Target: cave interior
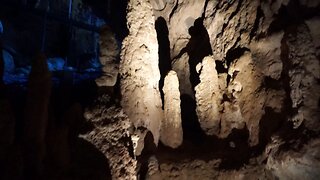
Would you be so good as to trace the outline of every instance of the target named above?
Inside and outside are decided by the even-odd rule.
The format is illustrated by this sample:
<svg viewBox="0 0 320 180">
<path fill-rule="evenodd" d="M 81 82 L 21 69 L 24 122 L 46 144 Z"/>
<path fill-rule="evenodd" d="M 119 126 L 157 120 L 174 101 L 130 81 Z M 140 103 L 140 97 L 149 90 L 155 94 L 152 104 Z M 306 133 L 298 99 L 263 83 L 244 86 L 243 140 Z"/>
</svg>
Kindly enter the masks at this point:
<svg viewBox="0 0 320 180">
<path fill-rule="evenodd" d="M 191 180 L 196 179 L 318 179 L 320 175 L 320 0 L 100 0 L 0 0 L 0 179 L 8 180 L 67 179 L 73 180 L 132 179 L 160 180 L 165 179 Z"/>
</svg>

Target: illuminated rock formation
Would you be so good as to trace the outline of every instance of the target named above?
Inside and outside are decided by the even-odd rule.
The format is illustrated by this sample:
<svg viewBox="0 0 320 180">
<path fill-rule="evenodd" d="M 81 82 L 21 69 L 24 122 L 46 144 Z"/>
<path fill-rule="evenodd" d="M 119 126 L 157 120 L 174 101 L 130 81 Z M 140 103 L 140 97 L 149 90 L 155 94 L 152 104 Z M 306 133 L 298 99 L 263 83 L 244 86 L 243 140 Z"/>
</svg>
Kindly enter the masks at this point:
<svg viewBox="0 0 320 180">
<path fill-rule="evenodd" d="M 162 122 L 160 137 L 161 142 L 164 144 L 173 148 L 177 148 L 178 146 L 182 144 L 183 138 L 183 134 L 181 118 L 181 110 L 180 106 L 181 102 L 180 100 L 179 83 L 177 75 L 174 71 L 170 71 L 167 75 L 164 81 L 164 85 L 163 89 L 164 93 L 164 119 Z"/>
<path fill-rule="evenodd" d="M 200 74 L 200 84 L 195 87 L 196 95 L 195 95 L 197 103 L 197 113 L 201 127 L 205 132 L 206 134 L 211 135 L 218 135 L 220 130 L 220 114 L 221 108 L 220 106 L 222 98 L 221 90 L 219 86 L 219 80 L 218 75 L 215 69 L 215 62 L 212 57 L 205 57 L 202 62 L 202 63 L 198 65 L 198 71 Z"/>
<path fill-rule="evenodd" d="M 119 71 L 119 63 L 117 62 L 118 58 L 119 50 L 117 42 L 115 38 L 115 35 L 108 26 L 104 26 L 101 30 L 100 34 L 100 38 L 99 42 L 100 46 L 100 57 L 99 57 L 102 67 L 102 73 L 103 71 L 102 77 L 98 78 L 96 82 L 98 86 L 113 86 L 116 84 L 117 78 Z"/>
<path fill-rule="evenodd" d="M 112 179 L 126 179 L 133 180 L 137 179 L 137 162 L 134 158 L 134 152 L 132 142 L 130 136 L 130 129 L 131 125 L 130 121 L 126 115 L 124 114 L 122 109 L 114 106 L 108 106 L 109 102 L 107 101 L 111 98 L 104 96 L 100 96 L 97 100 L 94 105 L 86 110 L 85 114 L 85 118 L 94 126 L 92 130 L 81 136 L 81 137 L 95 145 L 105 156 L 108 160 L 112 176 Z"/>
<path fill-rule="evenodd" d="M 253 61 L 250 53 L 246 53 L 242 56 L 231 65 L 229 72 L 232 76 L 236 73 L 236 76 L 232 79 L 228 90 L 230 98 L 237 98 L 233 101 L 238 101 L 238 106 L 240 109 L 241 114 L 240 118 L 245 120 L 247 127 L 249 131 L 249 142 L 253 145 L 258 144 L 259 140 L 259 122 L 262 117 L 264 113 L 264 104 L 266 100 L 266 93 L 263 89 L 259 89 L 262 82 L 262 74 L 258 71 L 254 71 Z M 237 86 L 232 87 L 233 84 L 237 84 Z"/>
<path fill-rule="evenodd" d="M 25 153 L 24 151 L 25 172 L 27 176 L 33 179 L 39 178 L 39 176 L 42 170 L 46 144 L 45 143 L 46 132 L 48 120 L 48 111 L 49 101 L 51 93 L 51 74 L 48 70 L 46 58 L 43 54 L 39 54 L 34 60 L 32 65 L 32 69 L 29 78 L 27 99 L 25 113 L 25 122 L 24 141 Z"/>
<path fill-rule="evenodd" d="M 154 28 L 155 24 L 152 7 L 149 1 L 139 0 L 130 0 L 127 11 L 128 11 L 127 17 L 129 34 L 124 40 L 121 55 L 120 69 L 121 79 L 121 83 L 122 105 L 126 114 L 133 123 L 136 128 L 140 126 L 145 127 L 153 133 L 155 145 L 158 143 L 161 124 L 163 117 L 162 105 L 159 90 L 159 86 L 160 74 L 158 64 L 158 46 L 156 32 Z"/>
</svg>

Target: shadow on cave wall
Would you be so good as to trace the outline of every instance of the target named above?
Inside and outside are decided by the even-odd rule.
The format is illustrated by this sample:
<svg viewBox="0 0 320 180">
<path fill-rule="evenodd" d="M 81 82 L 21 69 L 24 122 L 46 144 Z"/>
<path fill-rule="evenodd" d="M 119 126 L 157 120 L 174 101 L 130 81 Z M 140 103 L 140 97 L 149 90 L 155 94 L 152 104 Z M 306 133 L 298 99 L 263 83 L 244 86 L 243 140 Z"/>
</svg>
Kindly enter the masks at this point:
<svg viewBox="0 0 320 180">
<path fill-rule="evenodd" d="M 205 57 L 213 54 L 212 48 L 211 47 L 209 35 L 207 31 L 207 30 L 203 24 L 204 19 L 205 18 L 201 17 L 197 19 L 196 19 L 193 26 L 188 29 L 189 33 L 191 37 L 188 43 L 185 48 L 182 49 L 177 57 L 181 57 L 186 52 L 189 56 L 189 60 L 190 76 L 190 80 L 193 90 L 200 82 L 199 76 L 196 71 L 196 67 L 203 59 Z"/>
<path fill-rule="evenodd" d="M 203 24 L 204 18 L 200 17 L 200 18 L 196 19 L 193 26 L 188 29 L 189 33 L 191 37 L 186 47 L 181 50 L 178 56 L 179 58 L 185 53 L 187 53 L 189 57 L 189 62 L 188 60 L 189 66 L 190 76 L 190 80 L 193 91 L 196 86 L 200 83 L 199 75 L 196 71 L 196 65 L 202 62 L 203 58 L 209 55 L 212 55 L 212 50 L 208 33 L 206 29 Z M 183 94 L 181 97 L 181 113 L 182 123 L 184 135 L 184 139 L 188 139 L 194 142 L 198 143 L 202 141 L 205 135 L 200 126 L 196 112 L 196 102 L 193 98 L 188 95 Z"/>
<path fill-rule="evenodd" d="M 159 46 L 159 52 L 158 50 L 159 56 L 159 67 L 161 78 L 159 82 L 159 89 L 161 94 L 162 102 L 164 102 L 164 94 L 162 89 L 164 85 L 164 79 L 167 74 L 171 69 L 171 64 L 170 49 L 169 32 L 166 21 L 165 20 L 163 17 L 159 17 L 156 21 L 155 23 L 155 27 L 157 34 L 157 38 Z"/>
<path fill-rule="evenodd" d="M 189 140 L 194 143 L 201 143 L 204 139 L 205 135 L 200 126 L 196 112 L 196 104 L 195 100 L 188 95 L 184 94 L 180 96 L 181 100 L 181 115 L 183 132 L 184 140 Z"/>
</svg>

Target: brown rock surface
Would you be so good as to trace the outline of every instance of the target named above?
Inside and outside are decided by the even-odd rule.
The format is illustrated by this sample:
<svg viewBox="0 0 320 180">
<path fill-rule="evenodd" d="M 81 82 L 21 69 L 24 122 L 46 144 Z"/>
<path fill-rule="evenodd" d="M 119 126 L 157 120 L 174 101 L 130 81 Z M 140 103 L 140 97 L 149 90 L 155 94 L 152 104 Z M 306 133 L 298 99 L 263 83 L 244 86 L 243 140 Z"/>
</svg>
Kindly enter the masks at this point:
<svg viewBox="0 0 320 180">
<path fill-rule="evenodd" d="M 102 67 L 103 74 L 102 77 L 98 78 L 96 82 L 98 86 L 113 86 L 116 84 L 117 78 L 119 71 L 119 64 L 117 61 L 119 50 L 117 42 L 115 38 L 115 34 L 112 31 L 110 27 L 106 26 L 102 27 L 104 28 L 101 28 L 99 44 L 100 44 L 100 55 L 99 59 L 101 63 Z"/>
<path fill-rule="evenodd" d="M 127 116 L 124 114 L 122 109 L 117 107 L 108 105 L 110 97 L 105 95 L 98 98 L 94 105 L 90 108 L 86 110 L 85 115 L 86 120 L 94 125 L 92 130 L 81 136 L 81 137 L 95 145 L 105 156 L 108 159 L 112 175 L 112 179 L 136 179 L 137 175 L 136 169 L 137 167 L 137 162 L 134 158 L 131 138 L 130 129 L 131 123 Z"/>
</svg>

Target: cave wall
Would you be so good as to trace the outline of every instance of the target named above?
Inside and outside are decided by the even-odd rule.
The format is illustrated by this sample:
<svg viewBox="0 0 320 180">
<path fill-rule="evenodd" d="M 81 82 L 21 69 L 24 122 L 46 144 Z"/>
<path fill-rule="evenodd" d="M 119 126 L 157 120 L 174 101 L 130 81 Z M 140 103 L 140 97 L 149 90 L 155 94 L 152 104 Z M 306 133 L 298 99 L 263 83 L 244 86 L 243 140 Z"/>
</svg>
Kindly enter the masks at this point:
<svg viewBox="0 0 320 180">
<path fill-rule="evenodd" d="M 319 61 L 318 36 L 314 29 L 318 26 L 319 10 L 319 2 L 313 1 L 248 1 L 244 0 L 228 1 L 217 1 L 213 0 L 201 1 L 154 1 L 150 1 L 154 8 L 154 17 L 165 19 L 169 33 L 171 63 L 172 67 L 178 74 L 180 85 L 180 92 L 194 98 L 197 103 L 197 114 L 202 129 L 209 135 L 215 135 L 222 138 L 227 137 L 233 128 L 239 129 L 247 128 L 249 132 L 248 143 L 252 146 L 259 145 L 261 120 L 267 118 L 271 112 L 283 117 L 276 120 L 280 122 L 292 122 L 295 129 L 304 124 L 308 130 L 318 132 L 319 122 Z M 207 60 L 206 56 L 211 56 L 211 61 Z"/>
<path fill-rule="evenodd" d="M 181 118 L 183 130 L 179 134 L 184 136 L 182 147 L 172 146 L 165 138 L 162 143 L 173 148 L 178 148 L 178 153 L 185 149 L 190 140 L 201 141 L 198 157 L 187 161 L 178 158 L 183 155 L 173 153 L 177 161 L 158 156 L 158 162 L 151 157 L 148 162 L 156 174 L 165 179 L 187 179 L 191 177 L 201 177 L 205 179 L 235 177 L 245 179 L 259 176 L 263 179 L 292 178 L 303 178 L 303 172 L 311 179 L 316 179 L 319 171 L 318 152 L 319 130 L 320 89 L 319 76 L 320 69 L 319 46 L 319 16 L 320 2 L 316 1 L 293 0 L 261 1 L 239 0 L 224 1 L 212 0 L 189 1 L 175 0 L 150 0 L 153 10 L 153 15 L 136 15 L 134 7 L 128 6 L 128 26 L 130 34 L 127 38 L 133 41 L 125 41 L 122 51 L 122 69 L 130 69 L 136 73 L 147 70 L 148 64 L 135 56 L 136 51 L 129 52 L 130 46 L 142 51 L 145 47 L 149 47 L 147 42 L 134 42 L 144 28 L 144 22 L 138 25 L 132 22 L 133 15 L 138 19 L 149 19 L 153 22 L 149 24 L 150 32 L 155 32 L 152 28 L 155 19 L 159 48 L 158 53 L 153 49 L 146 52 L 152 54 L 152 62 L 158 63 L 160 71 L 160 91 L 164 105 L 165 117 L 169 113 L 168 104 L 173 112 L 176 108 L 175 99 L 166 98 L 167 90 L 165 78 L 170 70 L 177 72 L 181 102 Z M 139 83 L 135 80 L 130 81 L 131 86 L 122 84 L 123 105 L 131 121 L 137 122 L 131 111 L 136 111 L 145 96 L 132 96 L 129 89 L 144 92 L 145 84 L 140 79 Z M 171 132 L 175 136 L 181 130 L 167 127 L 178 127 L 168 123 L 165 118 L 159 132 Z M 126 70 L 121 73 L 124 83 L 134 74 Z M 241 169 L 221 172 L 221 168 L 236 167 Z M 135 62 L 138 58 L 141 63 L 133 65 L 124 61 Z M 148 127 L 157 139 L 157 130 Z M 152 120 L 154 124 L 161 122 L 162 117 Z M 129 101 L 129 97 L 133 98 L 135 103 Z M 191 152 L 184 159 L 195 154 Z M 143 115 L 147 120 L 141 122 L 148 122 L 148 116 Z M 155 38 L 148 41 L 156 43 Z M 295 154 L 290 150 L 297 148 Z M 198 125 L 200 132 L 195 133 Z M 132 32 L 138 34 L 132 38 Z M 159 81 L 158 69 L 156 77 Z M 128 111 L 128 103 L 132 109 Z M 210 148 L 205 151 L 200 148 Z M 309 145 L 310 151 L 305 150 Z M 192 151 L 196 147 L 189 147 Z M 159 91 L 155 85 L 154 90 Z M 155 77 L 153 72 L 150 76 Z M 243 163 L 247 166 L 242 168 Z M 172 118 L 177 114 L 172 114 Z M 202 156 L 206 156 L 203 161 Z"/>
</svg>

